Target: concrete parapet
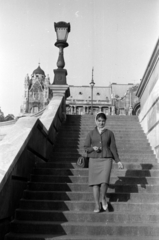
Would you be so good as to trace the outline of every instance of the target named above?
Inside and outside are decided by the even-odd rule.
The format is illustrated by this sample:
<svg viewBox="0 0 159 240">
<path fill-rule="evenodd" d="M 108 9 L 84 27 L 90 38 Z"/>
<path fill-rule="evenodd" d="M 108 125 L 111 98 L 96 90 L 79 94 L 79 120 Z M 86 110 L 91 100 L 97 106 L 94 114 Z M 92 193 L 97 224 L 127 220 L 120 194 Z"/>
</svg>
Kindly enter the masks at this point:
<svg viewBox="0 0 159 240">
<path fill-rule="evenodd" d="M 34 117 L 30 117 L 20 118 L 10 129 L 10 130 L 0 143 L 0 239 L 3 239 L 4 235 L 8 231 L 9 227 L 9 220 L 13 218 L 14 211 L 17 206 L 25 188 L 30 177 L 30 174 L 36 162 L 44 161 L 48 161 L 50 153 L 52 152 L 57 133 L 61 125 L 65 118 L 65 91 L 69 88 L 67 86 L 61 96 L 55 95 L 52 99 L 40 118 Z"/>
</svg>

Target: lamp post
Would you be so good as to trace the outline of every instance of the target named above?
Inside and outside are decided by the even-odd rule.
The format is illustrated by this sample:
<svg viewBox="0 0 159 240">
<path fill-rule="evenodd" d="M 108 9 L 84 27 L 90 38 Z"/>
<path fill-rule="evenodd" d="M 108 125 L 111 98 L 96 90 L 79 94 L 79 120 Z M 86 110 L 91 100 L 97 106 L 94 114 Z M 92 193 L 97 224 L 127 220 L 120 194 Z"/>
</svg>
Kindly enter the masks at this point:
<svg viewBox="0 0 159 240">
<path fill-rule="evenodd" d="M 94 68 L 92 68 L 92 81 L 90 82 L 91 90 L 91 115 L 93 115 L 93 88 L 95 84 L 94 80 L 93 79 Z"/>
<path fill-rule="evenodd" d="M 68 47 L 67 38 L 68 38 L 68 34 L 70 31 L 70 23 L 62 22 L 54 23 L 54 26 L 57 37 L 57 40 L 55 44 L 55 46 L 59 48 L 59 56 L 57 61 L 57 65 L 58 69 L 54 70 L 54 75 L 55 73 L 54 80 L 53 84 L 60 85 L 65 85 L 67 84 L 66 79 L 67 74 L 67 70 L 63 69 L 65 65 L 65 63 L 63 53 L 63 49 L 66 47 Z"/>
</svg>

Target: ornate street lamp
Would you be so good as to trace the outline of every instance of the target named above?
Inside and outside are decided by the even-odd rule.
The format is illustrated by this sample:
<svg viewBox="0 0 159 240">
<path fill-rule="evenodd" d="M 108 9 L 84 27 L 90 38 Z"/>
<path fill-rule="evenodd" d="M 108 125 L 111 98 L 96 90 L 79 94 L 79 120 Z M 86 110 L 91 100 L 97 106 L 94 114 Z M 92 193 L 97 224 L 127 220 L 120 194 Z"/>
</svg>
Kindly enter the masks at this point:
<svg viewBox="0 0 159 240">
<path fill-rule="evenodd" d="M 93 81 L 93 76 L 94 68 L 92 68 L 92 81 L 90 82 L 91 90 L 91 115 L 93 115 L 93 88 L 95 84 L 94 79 Z"/>
<path fill-rule="evenodd" d="M 53 84 L 60 85 L 65 85 L 68 83 L 66 82 L 67 70 L 65 69 L 63 69 L 65 65 L 65 63 L 63 53 L 63 49 L 68 46 L 67 40 L 68 36 L 68 34 L 70 31 L 70 23 L 62 22 L 54 23 L 55 31 L 57 36 L 57 40 L 55 44 L 55 46 L 59 48 L 59 56 L 57 61 L 57 65 L 58 69 L 54 70 L 54 75 L 55 73 L 54 80 Z"/>
</svg>

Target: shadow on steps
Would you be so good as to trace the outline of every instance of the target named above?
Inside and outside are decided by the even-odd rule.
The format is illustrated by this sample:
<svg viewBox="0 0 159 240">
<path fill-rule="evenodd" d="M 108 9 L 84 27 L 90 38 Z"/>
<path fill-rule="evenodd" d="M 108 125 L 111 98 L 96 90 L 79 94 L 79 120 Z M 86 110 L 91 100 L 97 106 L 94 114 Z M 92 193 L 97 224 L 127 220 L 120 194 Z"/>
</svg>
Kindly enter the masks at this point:
<svg viewBox="0 0 159 240">
<path fill-rule="evenodd" d="M 128 177 L 133 177 L 133 174 L 134 170 L 127 170 L 124 177 L 121 177 L 119 176 L 117 181 L 116 181 L 114 185 L 109 185 L 110 190 L 111 189 L 114 189 L 116 194 L 110 196 L 108 204 L 108 211 L 113 212 L 114 210 L 112 204 L 111 206 L 111 202 L 121 202 L 125 201 L 125 202 L 130 200 L 130 194 L 133 193 L 137 193 L 139 192 L 138 188 L 139 184 L 142 188 L 146 189 L 146 187 L 148 183 L 146 177 L 152 177 L 151 176 L 150 170 L 152 169 L 153 165 L 151 164 L 140 164 L 142 169 L 139 171 L 138 176 L 134 179 L 132 179 Z M 144 175 L 142 171 L 142 170 L 146 171 L 146 176 L 145 178 Z M 124 196 L 118 193 L 122 192 L 126 194 Z M 109 194 L 108 195 L 109 197 Z"/>
</svg>

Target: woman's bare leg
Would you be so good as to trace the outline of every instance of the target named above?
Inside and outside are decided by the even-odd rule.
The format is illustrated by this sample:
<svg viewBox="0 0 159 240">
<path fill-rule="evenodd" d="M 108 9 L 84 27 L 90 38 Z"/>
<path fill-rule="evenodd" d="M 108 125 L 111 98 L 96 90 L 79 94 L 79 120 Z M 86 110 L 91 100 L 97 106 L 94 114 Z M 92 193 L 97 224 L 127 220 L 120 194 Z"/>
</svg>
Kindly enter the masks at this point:
<svg viewBox="0 0 159 240">
<path fill-rule="evenodd" d="M 108 188 L 108 184 L 106 183 L 102 183 L 101 186 L 101 197 L 103 209 L 106 210 L 107 206 L 106 197 L 107 190 Z"/>
<path fill-rule="evenodd" d="M 94 185 L 93 188 L 93 192 L 95 203 L 95 209 L 99 209 L 100 207 L 99 199 L 100 197 L 100 189 L 99 185 Z"/>
</svg>

